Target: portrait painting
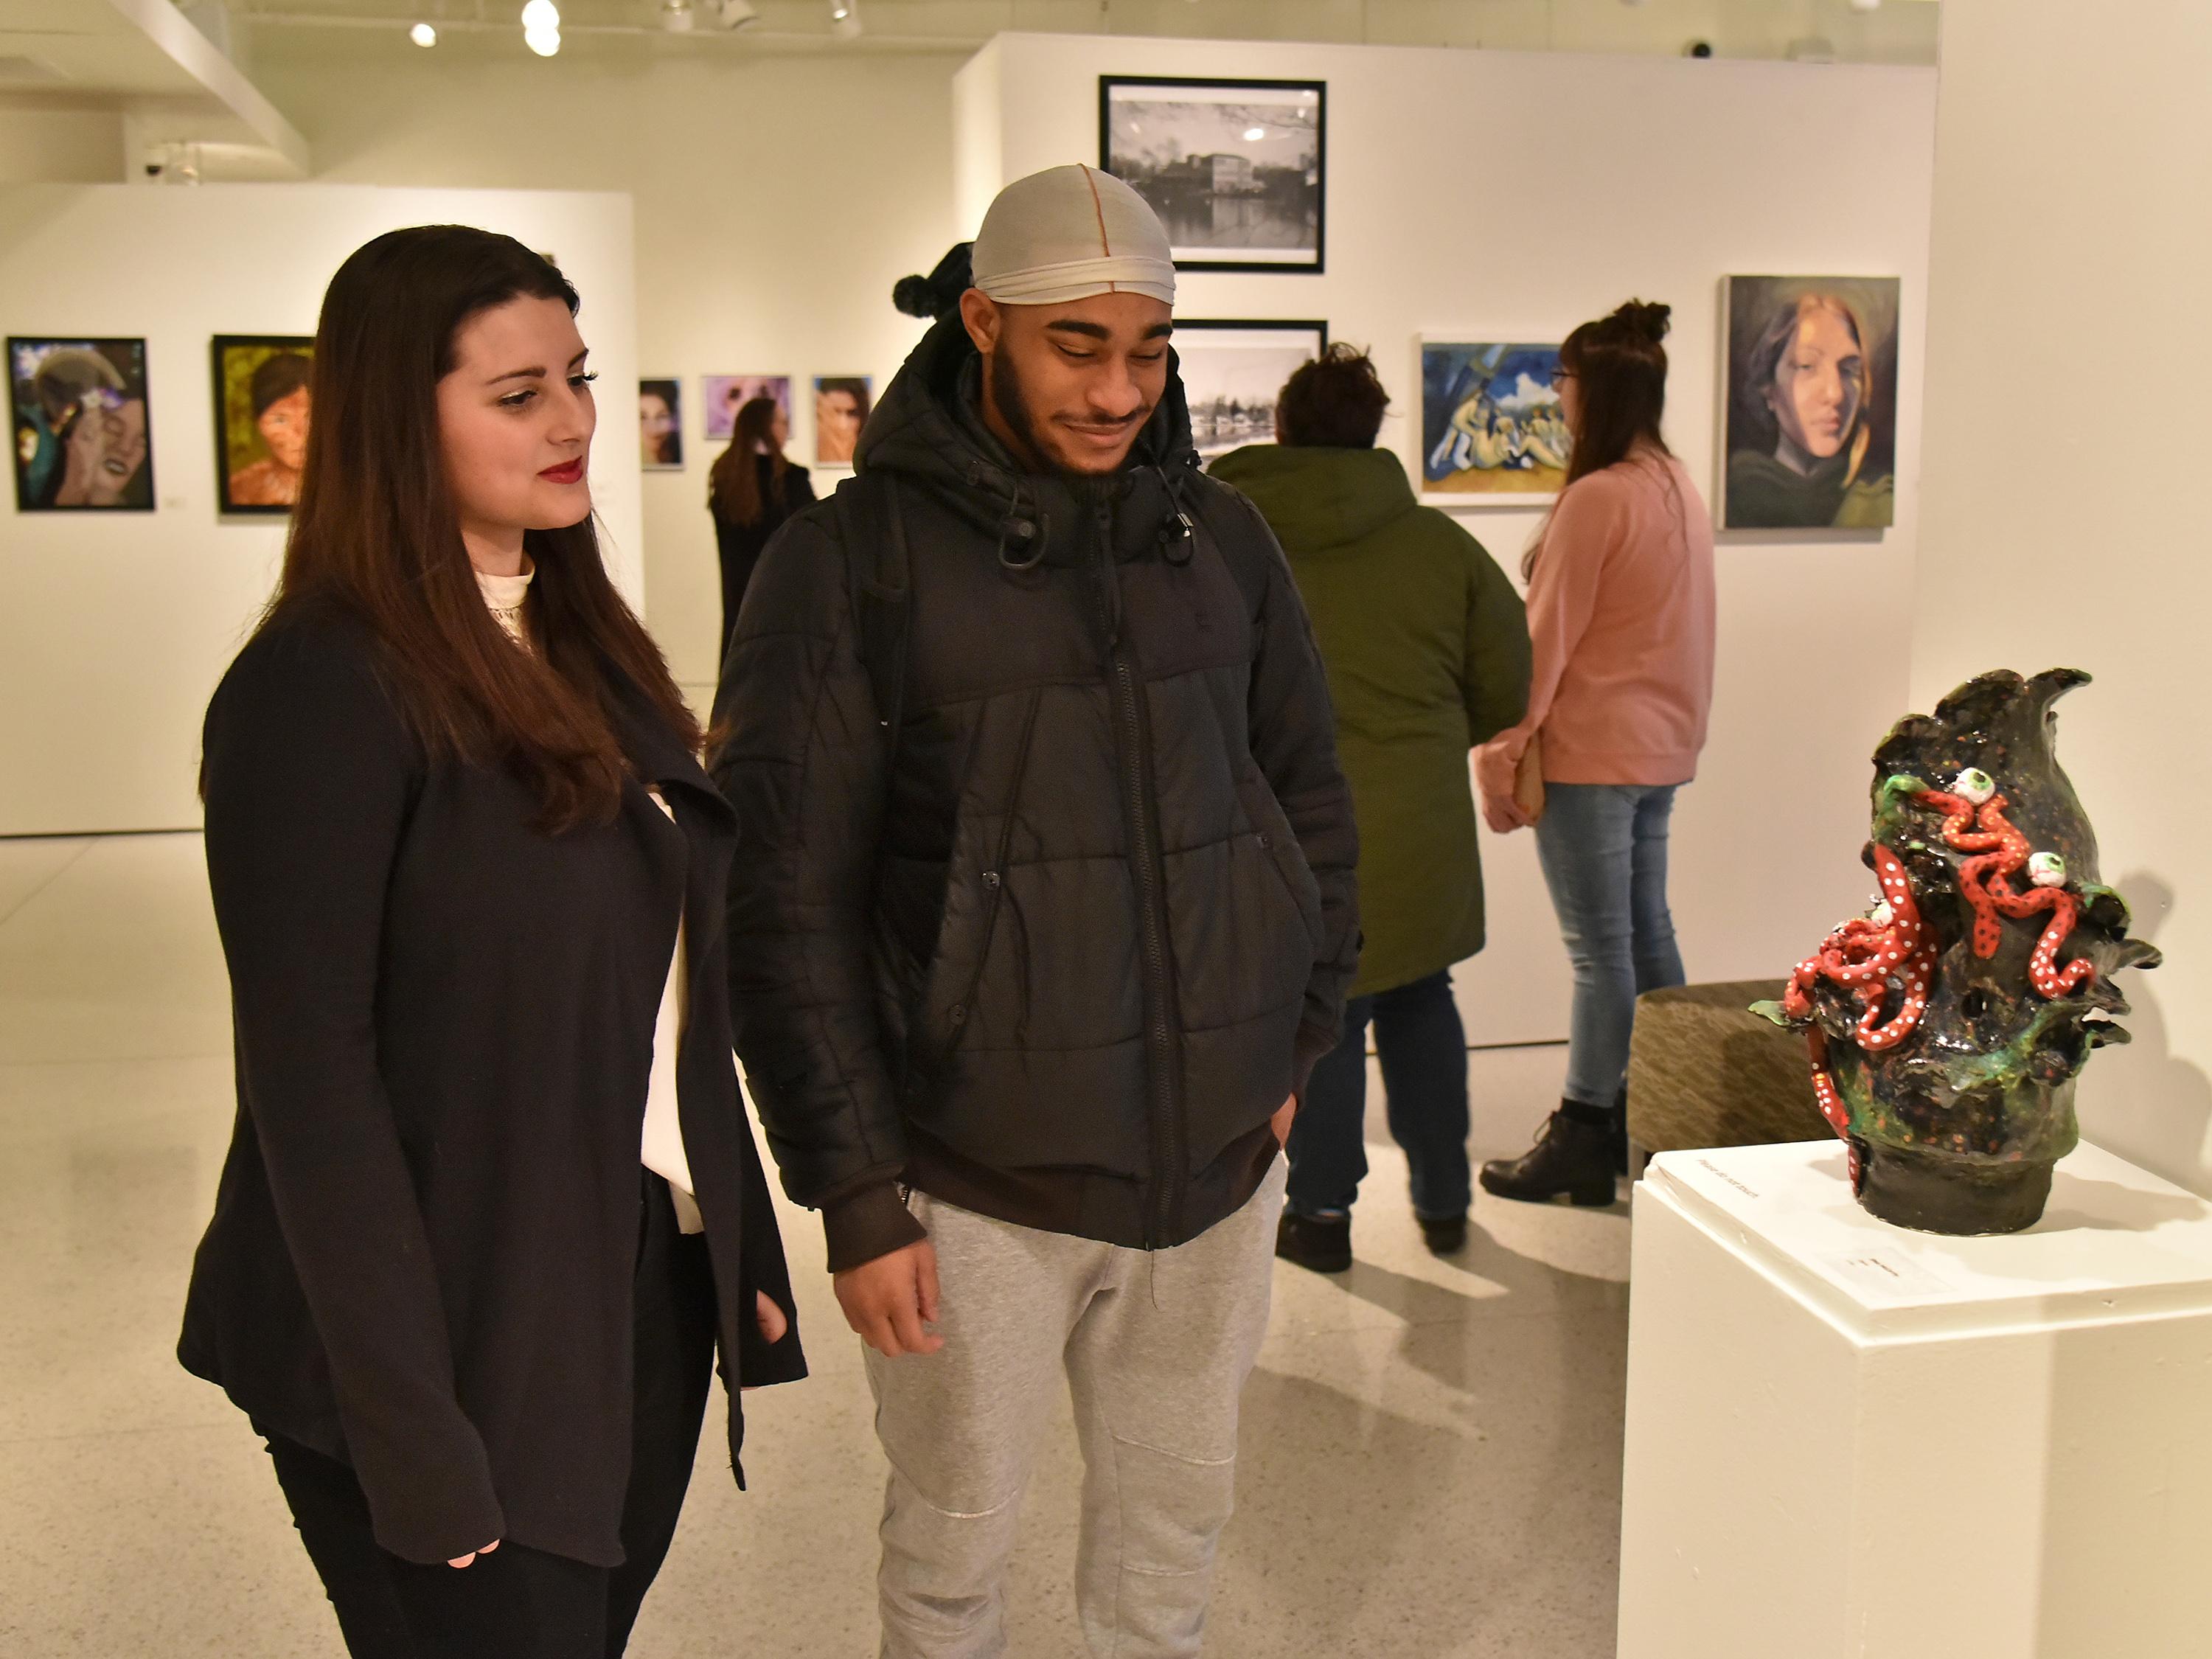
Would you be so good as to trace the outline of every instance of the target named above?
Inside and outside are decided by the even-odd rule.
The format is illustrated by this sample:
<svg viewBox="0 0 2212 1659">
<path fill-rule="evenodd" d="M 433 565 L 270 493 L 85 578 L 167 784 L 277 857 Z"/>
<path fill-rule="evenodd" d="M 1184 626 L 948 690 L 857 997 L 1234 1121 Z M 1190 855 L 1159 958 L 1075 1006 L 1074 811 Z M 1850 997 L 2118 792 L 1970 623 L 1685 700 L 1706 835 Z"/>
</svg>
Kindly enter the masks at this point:
<svg viewBox="0 0 2212 1659">
<path fill-rule="evenodd" d="M 681 384 L 675 377 L 641 378 L 639 398 L 641 465 L 647 471 L 680 471 L 684 465 L 684 438 L 681 417 Z"/>
<path fill-rule="evenodd" d="M 1555 343 L 1425 341 L 1421 343 L 1422 427 L 1422 490 L 1425 496 L 1449 505 L 1517 507 L 1547 502 L 1564 487 L 1572 446 L 1558 391 L 1559 347 Z"/>
<path fill-rule="evenodd" d="M 1276 439 L 1276 410 L 1282 388 L 1292 373 L 1328 349 L 1328 327 L 1322 321 L 1176 319 L 1173 343 L 1189 410 L 1194 441 L 1203 460 L 1247 445 L 1273 443 Z"/>
<path fill-rule="evenodd" d="M 1319 273 L 1325 258 L 1325 82 L 1102 76 L 1100 85 L 1100 166 L 1131 185 L 1159 214 L 1179 269 Z"/>
<path fill-rule="evenodd" d="M 1900 283 L 1896 277 L 1730 276 L 1725 280 L 1725 459 L 1720 523 L 1729 529 L 1817 528 L 1879 530 L 1894 522 Z"/>
<path fill-rule="evenodd" d="M 792 384 L 790 377 L 779 375 L 708 375 L 702 378 L 704 436 L 711 441 L 727 441 L 733 432 L 736 415 L 744 404 L 757 398 L 773 398 L 787 420 L 792 415 Z"/>
<path fill-rule="evenodd" d="M 154 494 L 148 409 L 146 343 L 143 338 L 46 339 L 9 337 L 7 340 L 16 507 L 19 511 L 153 511 Z"/>
<path fill-rule="evenodd" d="M 872 406 L 872 380 L 866 376 L 827 376 L 814 379 L 816 465 L 824 466 L 848 466 L 853 465 L 860 435 Z"/>
<path fill-rule="evenodd" d="M 277 515 L 289 513 L 297 501 L 310 429 L 312 337 L 294 336 L 216 336 L 210 343 L 216 419 L 217 507 L 224 514 Z"/>
</svg>

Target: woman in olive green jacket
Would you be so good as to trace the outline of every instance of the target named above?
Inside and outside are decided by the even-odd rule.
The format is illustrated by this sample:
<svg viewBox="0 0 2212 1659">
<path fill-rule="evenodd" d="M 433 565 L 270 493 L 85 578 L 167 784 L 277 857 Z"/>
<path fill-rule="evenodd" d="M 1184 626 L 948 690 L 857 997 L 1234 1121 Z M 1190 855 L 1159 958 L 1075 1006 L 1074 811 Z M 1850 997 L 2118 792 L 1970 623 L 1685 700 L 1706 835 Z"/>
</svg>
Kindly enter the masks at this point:
<svg viewBox="0 0 2212 1659">
<path fill-rule="evenodd" d="M 1366 1167 L 1363 1138 L 1367 1026 L 1373 1023 L 1392 1133 L 1409 1158 L 1413 1204 L 1431 1249 L 1443 1255 L 1464 1247 L 1470 1188 L 1465 1035 L 1452 994 L 1449 969 L 1484 945 L 1484 908 L 1468 752 L 1522 718 L 1529 684 L 1530 647 L 1521 598 L 1486 550 L 1445 514 L 1418 506 L 1399 457 L 1373 446 L 1389 399 L 1367 356 L 1340 344 L 1291 375 L 1278 408 L 1278 445 L 1245 447 L 1218 459 L 1210 470 L 1250 496 L 1282 543 L 1313 623 L 1335 703 L 1340 757 L 1352 789 L 1361 840 L 1358 886 L 1364 944 L 1340 1046 L 1316 1066 L 1290 1137 L 1290 1193 L 1277 1254 L 1321 1272 L 1350 1267 L 1350 1210 Z"/>
</svg>

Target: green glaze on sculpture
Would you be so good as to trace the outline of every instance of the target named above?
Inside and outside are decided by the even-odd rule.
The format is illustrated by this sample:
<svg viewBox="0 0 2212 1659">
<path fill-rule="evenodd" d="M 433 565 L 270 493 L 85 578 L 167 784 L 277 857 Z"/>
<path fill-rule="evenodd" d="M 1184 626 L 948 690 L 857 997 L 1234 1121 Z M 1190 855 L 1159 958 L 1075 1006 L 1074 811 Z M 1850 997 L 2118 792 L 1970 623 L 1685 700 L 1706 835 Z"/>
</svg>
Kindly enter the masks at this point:
<svg viewBox="0 0 2212 1659">
<path fill-rule="evenodd" d="M 2116 1019 L 2130 1011 L 2112 977 L 2124 968 L 2156 966 L 2158 952 L 2127 935 L 2128 907 L 2099 881 L 2094 831 L 2055 754 L 2053 704 L 2089 676 L 2058 669 L 2027 679 L 2007 671 L 1978 677 L 1942 701 L 1935 714 L 1903 720 L 1875 750 L 1869 861 L 1898 902 L 1841 927 L 1800 969 L 1784 1003 L 1758 1004 L 1757 1012 L 1809 1036 L 1824 1111 L 1850 1147 L 1854 1190 L 1870 1212 L 1905 1224 L 1950 1234 L 2014 1231 L 2040 1218 L 2053 1164 L 2075 1146 L 2075 1079 L 2095 1047 L 2128 1040 Z M 1906 961 L 1877 982 L 1866 981 L 1867 960 L 1886 948 Z M 1899 1002 L 1919 983 L 1925 1003 L 1917 1012 Z"/>
</svg>

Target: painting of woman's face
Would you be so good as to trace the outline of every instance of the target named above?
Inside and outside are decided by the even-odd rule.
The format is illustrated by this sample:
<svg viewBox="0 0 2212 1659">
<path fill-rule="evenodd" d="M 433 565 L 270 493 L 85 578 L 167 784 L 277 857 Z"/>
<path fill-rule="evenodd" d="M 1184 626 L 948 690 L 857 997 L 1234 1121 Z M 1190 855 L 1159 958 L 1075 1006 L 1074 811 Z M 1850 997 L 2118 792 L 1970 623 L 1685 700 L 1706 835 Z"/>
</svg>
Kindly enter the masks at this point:
<svg viewBox="0 0 2212 1659">
<path fill-rule="evenodd" d="M 647 470 L 677 470 L 684 464 L 679 383 L 672 379 L 651 379 L 641 380 L 638 406 L 641 465 Z"/>
<path fill-rule="evenodd" d="M 1778 359 L 1767 398 L 1783 436 L 1815 460 L 1826 460 L 1841 452 L 1858 421 L 1865 382 L 1863 349 L 1845 319 L 1833 308 L 1815 303 L 1802 307 L 1795 333 Z"/>
<path fill-rule="evenodd" d="M 304 386 L 270 404 L 258 418 L 257 425 L 272 459 L 283 469 L 297 472 L 304 465 L 309 428 L 309 391 Z"/>
</svg>

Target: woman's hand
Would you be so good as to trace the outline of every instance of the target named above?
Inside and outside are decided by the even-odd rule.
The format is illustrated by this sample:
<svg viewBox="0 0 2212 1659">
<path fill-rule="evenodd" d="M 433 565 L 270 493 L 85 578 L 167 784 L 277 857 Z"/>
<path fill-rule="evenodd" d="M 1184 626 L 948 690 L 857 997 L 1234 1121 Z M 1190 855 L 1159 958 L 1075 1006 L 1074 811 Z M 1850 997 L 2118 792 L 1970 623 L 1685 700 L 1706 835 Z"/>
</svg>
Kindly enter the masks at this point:
<svg viewBox="0 0 2212 1659">
<path fill-rule="evenodd" d="M 477 1550 L 461 1557 L 449 1559 L 448 1565 L 454 1569 L 466 1569 L 481 1555 L 487 1555 L 499 1549 L 501 1540 L 495 1540 Z"/>
<path fill-rule="evenodd" d="M 1532 826 L 1534 822 L 1516 799 L 1519 767 L 1528 741 L 1524 738 L 1517 744 L 1511 742 L 1511 732 L 1475 748 L 1474 772 L 1483 817 L 1490 830 L 1501 835 Z"/>
<path fill-rule="evenodd" d="M 782 1309 L 765 1291 L 757 1293 L 756 1319 L 757 1328 L 764 1341 L 772 1345 L 781 1340 L 789 1329 L 789 1320 Z"/>
<path fill-rule="evenodd" d="M 1486 783 L 1480 790 L 1482 812 L 1486 823 L 1492 832 L 1501 835 L 1531 827 L 1533 822 L 1522 809 L 1510 791 L 1503 794 L 1493 792 Z"/>
</svg>

